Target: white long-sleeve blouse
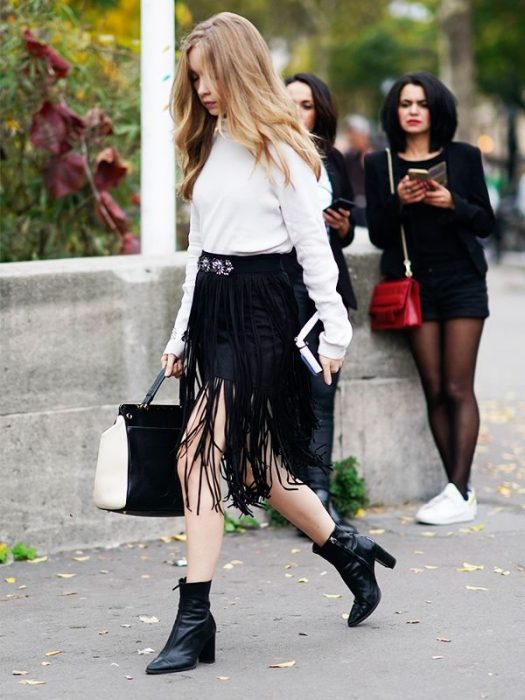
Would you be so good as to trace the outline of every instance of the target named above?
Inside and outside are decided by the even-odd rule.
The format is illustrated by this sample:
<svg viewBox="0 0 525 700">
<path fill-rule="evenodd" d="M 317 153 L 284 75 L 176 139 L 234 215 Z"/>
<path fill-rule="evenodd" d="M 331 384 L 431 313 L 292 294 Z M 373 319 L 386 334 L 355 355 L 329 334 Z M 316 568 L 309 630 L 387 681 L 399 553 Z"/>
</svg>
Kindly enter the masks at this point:
<svg viewBox="0 0 525 700">
<path fill-rule="evenodd" d="M 224 125 L 216 134 L 209 156 L 194 185 L 183 297 L 171 336 L 164 352 L 183 357 L 185 344 L 183 337 L 186 330 L 192 303 L 198 260 L 202 251 L 224 255 L 251 255 L 289 252 L 295 247 L 298 260 L 303 269 L 304 282 L 321 318 L 325 329 L 320 333 L 319 354 L 332 359 L 342 358 L 352 338 L 352 328 L 341 298 L 336 289 L 338 271 L 329 243 L 319 204 L 318 186 L 314 173 L 291 147 L 282 144 L 281 149 L 290 170 L 291 184 L 286 185 L 284 177 L 276 165 L 272 169 L 272 182 L 268 177 L 262 165 L 258 164 L 246 148 L 234 141 Z"/>
</svg>

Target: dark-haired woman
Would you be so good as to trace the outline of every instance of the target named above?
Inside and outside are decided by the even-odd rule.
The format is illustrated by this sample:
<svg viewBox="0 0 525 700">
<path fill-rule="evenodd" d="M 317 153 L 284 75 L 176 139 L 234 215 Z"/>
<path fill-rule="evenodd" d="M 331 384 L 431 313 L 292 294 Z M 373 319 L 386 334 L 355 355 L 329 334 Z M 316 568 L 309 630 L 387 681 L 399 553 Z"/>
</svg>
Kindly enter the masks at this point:
<svg viewBox="0 0 525 700">
<path fill-rule="evenodd" d="M 328 86 L 316 76 L 308 73 L 297 73 L 286 80 L 288 93 L 297 106 L 303 124 L 316 138 L 316 142 L 322 157 L 322 172 L 318 183 L 319 205 L 322 211 L 332 252 L 339 271 L 337 290 L 340 294 L 347 309 L 358 308 L 342 249 L 350 244 L 354 237 L 354 227 L 350 220 L 350 211 L 346 209 L 330 209 L 330 204 L 340 197 L 352 201 L 353 195 L 342 154 L 334 147 L 337 125 L 336 111 Z M 322 454 L 325 467 L 329 467 L 332 460 L 334 425 L 334 404 L 339 372 L 333 378 L 332 385 L 326 385 L 320 375 L 312 377 L 312 392 L 314 403 L 314 410 L 318 425 L 314 432 L 312 448 Z M 336 523 L 348 531 L 355 532 L 355 528 L 341 517 L 331 502 L 329 472 L 313 465 L 307 467 L 304 478 L 317 495 Z M 288 257 L 286 267 L 292 283 L 299 310 L 300 323 L 304 325 L 314 312 L 315 308 L 303 280 L 303 272 L 294 250 Z M 314 354 L 318 352 L 319 334 L 322 324 L 318 324 L 307 337 L 308 343 Z"/>
<path fill-rule="evenodd" d="M 479 413 L 474 390 L 474 377 L 477 354 L 485 318 L 489 315 L 485 275 L 488 267 L 478 237 L 487 237 L 493 229 L 494 219 L 487 192 L 479 150 L 467 144 L 452 141 L 457 125 L 455 97 L 437 78 L 426 72 L 406 74 L 391 87 L 382 111 L 382 122 L 392 153 L 395 194 L 390 193 L 387 153 L 379 152 L 366 157 L 367 214 L 371 241 L 383 250 L 381 269 L 387 278 L 402 278 L 404 273 L 400 226 L 404 224 L 414 276 L 421 284 L 422 326 L 408 332 L 409 343 L 421 380 L 426 400 L 431 431 L 445 469 L 448 483 L 440 494 L 420 508 L 416 516 L 419 522 L 438 525 L 469 521 L 475 519 L 477 507 L 475 493 L 470 483 L 470 472 L 479 429 Z M 419 180 L 408 175 L 409 169 L 426 170 L 443 163 L 447 169 L 444 178 Z"/>
</svg>

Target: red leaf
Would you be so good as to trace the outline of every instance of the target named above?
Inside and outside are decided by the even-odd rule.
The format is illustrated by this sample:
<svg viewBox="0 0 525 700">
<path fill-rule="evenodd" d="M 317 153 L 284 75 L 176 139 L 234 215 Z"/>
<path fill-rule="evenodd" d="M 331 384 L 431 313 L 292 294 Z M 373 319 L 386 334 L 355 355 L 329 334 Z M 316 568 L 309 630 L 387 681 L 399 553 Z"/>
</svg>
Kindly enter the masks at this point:
<svg viewBox="0 0 525 700">
<path fill-rule="evenodd" d="M 100 152 L 96 159 L 96 169 L 94 177 L 94 182 L 98 190 L 106 191 L 118 185 L 125 175 L 127 171 L 127 166 L 123 165 L 116 149 L 112 147 L 109 147 Z"/>
<path fill-rule="evenodd" d="M 130 197 L 130 199 L 131 203 L 137 206 L 140 206 L 141 202 L 141 200 L 140 193 L 133 193 Z"/>
<path fill-rule="evenodd" d="M 56 155 L 69 151 L 72 147 L 71 142 L 76 139 L 82 134 L 84 127 L 83 120 L 74 113 L 63 103 L 57 106 L 45 100 L 41 106 L 38 112 L 34 115 L 30 130 L 30 139 L 34 146 L 48 151 Z"/>
<path fill-rule="evenodd" d="M 93 131 L 93 137 L 102 137 L 113 133 L 112 122 L 102 109 L 96 107 L 89 110 L 84 117 L 84 121 L 86 128 Z"/>
<path fill-rule="evenodd" d="M 65 78 L 71 67 L 72 66 L 53 49 L 45 43 L 38 41 L 29 29 L 23 30 L 23 37 L 25 41 L 27 50 L 30 55 L 36 58 L 43 58 L 46 62 L 50 74 L 55 79 Z"/>
<path fill-rule="evenodd" d="M 68 139 L 78 139 L 83 134 L 85 127 L 83 119 L 76 114 L 64 103 L 60 103 L 56 109 L 62 117 L 66 125 L 68 135 Z"/>
<path fill-rule="evenodd" d="M 86 176 L 86 165 L 84 157 L 79 154 L 72 152 L 51 158 L 44 172 L 44 181 L 49 192 L 55 200 L 66 195 L 77 192 L 83 187 Z"/>
<path fill-rule="evenodd" d="M 140 242 L 138 238 L 134 234 L 130 233 L 125 233 L 122 238 L 120 253 L 123 254 L 140 254 Z"/>
<path fill-rule="evenodd" d="M 44 149 L 56 155 L 68 151 L 71 147 L 67 141 L 67 125 L 60 111 L 49 101 L 45 101 L 33 118 L 30 130 L 30 137 L 31 141 L 35 147 Z"/>
<path fill-rule="evenodd" d="M 119 232 L 123 235 L 128 232 L 128 219 L 124 211 L 118 205 L 108 192 L 102 191 L 99 196 L 98 200 L 95 205 L 97 215 L 104 225 L 111 230 Z"/>
</svg>

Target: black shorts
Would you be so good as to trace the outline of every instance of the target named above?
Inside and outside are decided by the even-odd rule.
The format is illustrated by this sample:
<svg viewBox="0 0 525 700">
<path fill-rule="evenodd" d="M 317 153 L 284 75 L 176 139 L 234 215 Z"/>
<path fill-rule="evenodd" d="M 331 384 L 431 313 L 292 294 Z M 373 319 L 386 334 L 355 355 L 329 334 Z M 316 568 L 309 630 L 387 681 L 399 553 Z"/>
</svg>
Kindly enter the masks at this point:
<svg viewBox="0 0 525 700">
<path fill-rule="evenodd" d="M 480 275 L 469 260 L 442 263 L 414 270 L 414 277 L 421 285 L 421 305 L 423 321 L 444 321 L 456 318 L 487 318 L 489 314 L 487 286 L 485 277 Z"/>
</svg>

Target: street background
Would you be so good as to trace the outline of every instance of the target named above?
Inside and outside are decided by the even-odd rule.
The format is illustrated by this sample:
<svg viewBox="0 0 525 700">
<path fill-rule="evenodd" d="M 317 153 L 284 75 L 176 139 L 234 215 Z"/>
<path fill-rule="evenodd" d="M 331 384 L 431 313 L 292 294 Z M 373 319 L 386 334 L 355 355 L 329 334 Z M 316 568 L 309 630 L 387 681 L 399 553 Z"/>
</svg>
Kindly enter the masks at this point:
<svg viewBox="0 0 525 700">
<path fill-rule="evenodd" d="M 384 598 L 375 613 L 361 626 L 349 630 L 344 619 L 351 606 L 351 596 L 336 573 L 310 551 L 309 544 L 290 528 L 270 528 L 227 536 L 212 591 L 212 606 L 218 625 L 216 664 L 199 666 L 191 672 L 154 677 L 144 675 L 144 666 L 163 645 L 175 616 L 179 593 L 171 590 L 186 569 L 172 565 L 184 556 L 184 545 L 167 522 L 158 539 L 131 543 L 109 549 L 99 548 L 53 554 L 38 563 L 18 562 L 2 567 L 0 606 L 2 662 L 0 680 L 0 696 L 7 699 L 90 700 L 104 696 L 146 700 L 167 697 L 234 699 L 238 698 L 308 700 L 323 697 L 376 700 L 438 696 L 446 700 L 517 700 L 524 697 L 523 635 L 525 610 L 525 381 L 523 364 L 525 269 L 519 254 L 490 269 L 491 314 L 482 340 L 477 385 L 482 411 L 482 425 L 473 476 L 479 499 L 479 516 L 473 524 L 435 528 L 414 524 L 415 502 L 396 508 L 370 508 L 358 522 L 361 532 L 370 534 L 398 558 L 395 570 L 376 569 Z M 269 668 L 284 663 L 289 667 Z"/>
</svg>

